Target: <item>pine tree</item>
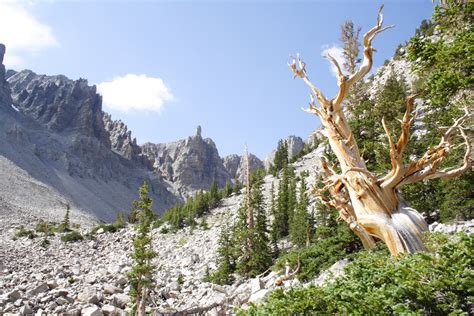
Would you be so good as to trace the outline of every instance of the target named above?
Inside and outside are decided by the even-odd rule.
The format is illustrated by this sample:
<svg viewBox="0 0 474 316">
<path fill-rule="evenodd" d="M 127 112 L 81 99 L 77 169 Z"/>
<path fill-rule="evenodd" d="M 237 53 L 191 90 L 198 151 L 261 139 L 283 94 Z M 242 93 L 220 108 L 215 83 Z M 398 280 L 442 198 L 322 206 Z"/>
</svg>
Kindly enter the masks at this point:
<svg viewBox="0 0 474 316">
<path fill-rule="evenodd" d="M 304 176 L 301 176 L 300 187 L 300 192 L 298 204 L 295 210 L 292 221 L 290 227 L 290 239 L 296 246 L 301 247 L 305 246 L 310 238 L 308 235 L 311 229 L 310 217 L 307 210 L 309 204 L 306 191 L 307 189 L 305 180 Z"/>
<path fill-rule="evenodd" d="M 361 61 L 359 51 L 360 46 L 359 39 L 359 34 L 362 28 L 358 27 L 355 30 L 354 23 L 349 20 L 344 22 L 341 26 L 341 37 L 340 39 L 343 44 L 343 51 L 344 61 L 343 66 L 346 71 L 350 74 L 354 74 L 358 65 Z"/>
<path fill-rule="evenodd" d="M 270 214 L 272 214 L 273 218 L 270 234 L 272 250 L 273 258 L 277 258 L 279 254 L 278 244 L 279 232 L 279 225 L 276 219 L 277 219 L 277 211 L 275 193 L 274 184 L 272 181 L 272 184 L 270 194 L 271 198 L 270 205 Z"/>
<path fill-rule="evenodd" d="M 70 226 L 70 206 L 68 202 L 66 205 L 66 212 L 63 220 L 59 226 L 58 227 L 58 231 L 61 232 L 69 232 L 71 231 Z"/>
<path fill-rule="evenodd" d="M 218 190 L 217 182 L 214 180 L 213 179 L 209 192 L 209 208 L 212 209 L 216 208 L 219 205 L 221 197 L 220 196 Z"/>
<path fill-rule="evenodd" d="M 254 249 L 250 264 L 252 268 L 250 275 L 254 276 L 265 271 L 272 264 L 272 255 L 269 243 L 269 235 L 267 218 L 266 213 L 266 207 L 263 194 L 263 176 L 256 174 L 252 190 L 252 202 L 255 216 L 254 239 Z"/>
<path fill-rule="evenodd" d="M 276 234 L 277 238 L 281 238 L 287 236 L 289 232 L 290 215 L 292 215 L 294 208 L 295 203 L 294 188 L 293 184 L 291 184 L 294 178 L 294 171 L 292 167 L 287 166 L 283 168 L 282 174 L 282 178 L 280 181 L 277 200 L 277 206 L 275 220 L 274 218 L 276 229 Z"/>
<path fill-rule="evenodd" d="M 270 251 L 266 216 L 265 211 L 265 206 L 263 196 L 263 182 L 261 174 L 257 173 L 253 175 L 252 188 L 250 192 L 246 193 L 251 195 L 250 201 L 253 212 L 252 211 L 254 227 L 249 228 L 248 213 L 246 206 L 241 207 L 239 211 L 238 221 L 235 227 L 234 233 L 236 238 L 237 252 L 237 270 L 240 274 L 248 277 L 252 277 L 266 270 L 271 263 L 271 251 Z"/>
<path fill-rule="evenodd" d="M 269 172 L 276 176 L 278 172 L 288 165 L 288 145 L 286 140 L 279 140 L 275 154 L 274 160 L 272 166 L 271 164 Z"/>
<path fill-rule="evenodd" d="M 208 279 L 214 283 L 221 284 L 231 284 L 233 281 L 233 277 L 232 275 L 235 271 L 236 266 L 235 265 L 233 244 L 229 232 L 229 227 L 226 225 L 222 228 L 219 240 L 219 246 L 218 251 L 217 264 L 218 268 Z"/>
<path fill-rule="evenodd" d="M 229 197 L 233 192 L 232 184 L 228 181 L 225 186 L 222 192 L 223 192 L 223 197 Z"/>
<path fill-rule="evenodd" d="M 158 254 L 152 249 L 152 238 L 151 231 L 155 215 L 152 210 L 152 201 L 148 194 L 148 186 L 145 181 L 139 190 L 140 199 L 133 202 L 133 207 L 137 212 L 138 222 L 135 226 L 135 233 L 133 240 L 134 251 L 131 255 L 134 261 L 132 268 L 128 275 L 131 287 L 130 292 L 135 302 L 136 315 L 145 315 L 146 302 L 149 289 L 153 286 L 154 282 L 152 276 L 155 266 L 152 261 Z"/>
</svg>

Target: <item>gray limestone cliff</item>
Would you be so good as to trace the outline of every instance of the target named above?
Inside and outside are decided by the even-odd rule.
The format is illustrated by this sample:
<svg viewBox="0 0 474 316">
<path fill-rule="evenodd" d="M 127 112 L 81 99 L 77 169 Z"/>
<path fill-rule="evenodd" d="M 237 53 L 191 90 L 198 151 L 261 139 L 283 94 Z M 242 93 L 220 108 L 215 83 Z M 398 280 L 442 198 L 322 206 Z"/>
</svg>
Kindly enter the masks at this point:
<svg viewBox="0 0 474 316">
<path fill-rule="evenodd" d="M 302 138 L 297 136 L 291 135 L 285 139 L 288 145 L 288 158 L 291 160 L 292 157 L 296 155 L 302 150 L 304 146 L 304 142 Z M 268 169 L 273 162 L 275 157 L 276 149 L 275 149 L 265 158 L 264 163 L 265 169 L 268 170 Z"/>
<path fill-rule="evenodd" d="M 159 144 L 147 143 L 141 146 L 143 154 L 153 163 L 154 170 L 167 181 L 171 182 L 181 196 L 188 196 L 197 190 L 209 188 L 214 179 L 220 187 L 224 186 L 226 182 L 232 180 L 231 176 L 224 166 L 214 142 L 209 138 L 202 138 L 200 125 L 194 135 L 182 140 L 165 144 Z"/>
<path fill-rule="evenodd" d="M 245 163 L 243 157 L 235 154 L 231 154 L 222 158 L 224 166 L 231 176 L 232 178 L 237 180 L 241 182 L 245 181 L 246 168 Z M 259 158 L 252 154 L 249 154 L 249 167 L 250 171 L 252 171 L 260 169 L 264 169 L 264 164 Z"/>
</svg>

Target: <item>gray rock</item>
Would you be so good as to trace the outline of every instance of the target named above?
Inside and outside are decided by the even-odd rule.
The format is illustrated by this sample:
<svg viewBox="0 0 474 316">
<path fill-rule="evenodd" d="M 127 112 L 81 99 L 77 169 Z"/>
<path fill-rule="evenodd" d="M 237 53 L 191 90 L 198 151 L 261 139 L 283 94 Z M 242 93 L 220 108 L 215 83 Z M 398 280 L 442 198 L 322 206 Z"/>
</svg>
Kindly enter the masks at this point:
<svg viewBox="0 0 474 316">
<path fill-rule="evenodd" d="M 7 299 L 10 301 L 15 301 L 21 298 L 21 294 L 18 290 L 14 290 L 6 294 Z M 0 48 L 1 50 L 1 46 Z"/>
<path fill-rule="evenodd" d="M 288 157 L 290 160 L 302 150 L 304 146 L 304 142 L 301 137 L 290 135 L 285 139 L 288 145 Z M 266 170 L 268 170 L 270 166 L 273 162 L 275 157 L 276 149 L 275 149 L 265 158 L 264 165 Z"/>
<path fill-rule="evenodd" d="M 96 288 L 91 286 L 84 288 L 82 292 L 78 294 L 77 299 L 80 301 L 87 303 L 93 304 L 97 304 L 99 301 L 99 300 Z"/>
<path fill-rule="evenodd" d="M 46 282 L 44 282 L 37 286 L 33 289 L 30 290 L 26 292 L 26 295 L 31 296 L 29 297 L 35 296 L 40 293 L 43 293 L 49 290 L 49 288 Z"/>
<path fill-rule="evenodd" d="M 259 291 L 263 288 L 264 288 L 264 283 L 261 279 L 257 277 L 250 280 L 251 293 L 255 293 Z"/>
<path fill-rule="evenodd" d="M 125 294 L 120 294 L 114 294 L 112 298 L 112 305 L 120 308 L 124 308 L 128 304 L 132 301 L 131 300 L 129 296 Z"/>
<path fill-rule="evenodd" d="M 94 306 L 89 307 L 82 309 L 81 314 L 84 316 L 101 316 L 103 315 L 102 311 L 98 307 L 94 305 Z"/>
<path fill-rule="evenodd" d="M 54 289 L 58 287 L 58 285 L 56 281 L 55 280 L 51 280 L 47 282 L 47 285 L 49 289 Z"/>
<path fill-rule="evenodd" d="M 233 154 L 223 157 L 223 162 L 224 166 L 229 173 L 233 179 L 237 179 L 241 182 L 245 181 L 246 168 L 245 163 L 243 156 Z M 252 154 L 249 154 L 249 167 L 250 171 L 253 171 L 264 168 L 264 164 L 259 158 Z"/>
<path fill-rule="evenodd" d="M 142 146 L 143 153 L 153 163 L 154 169 L 167 180 L 173 182 L 178 191 L 186 195 L 201 189 L 208 189 L 214 179 L 219 187 L 223 187 L 232 178 L 224 166 L 214 142 L 210 138 L 203 139 L 198 128 L 197 134 L 186 139 L 166 144 L 155 144 L 147 143 Z"/>
<path fill-rule="evenodd" d="M 19 314 L 22 315 L 32 315 L 33 313 L 33 312 L 29 305 L 27 304 L 23 305 L 19 310 Z"/>
<path fill-rule="evenodd" d="M 248 301 L 249 302 L 254 303 L 258 303 L 260 302 L 266 297 L 270 290 L 268 289 L 262 289 L 258 291 L 253 293 L 250 297 Z"/>
<path fill-rule="evenodd" d="M 107 284 L 105 285 L 104 286 L 104 294 L 108 294 L 123 293 L 123 291 L 122 289 L 112 285 L 108 284 Z"/>
</svg>

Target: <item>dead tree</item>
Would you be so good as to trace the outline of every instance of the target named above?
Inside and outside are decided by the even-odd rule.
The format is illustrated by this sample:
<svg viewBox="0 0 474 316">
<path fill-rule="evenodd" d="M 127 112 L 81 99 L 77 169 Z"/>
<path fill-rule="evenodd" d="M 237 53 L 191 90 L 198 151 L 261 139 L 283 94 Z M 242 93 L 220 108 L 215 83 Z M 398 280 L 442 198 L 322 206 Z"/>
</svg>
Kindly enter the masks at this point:
<svg viewBox="0 0 474 316">
<path fill-rule="evenodd" d="M 470 158 L 471 146 L 461 124 L 469 117 L 467 109 L 465 115 L 455 121 L 442 137 L 438 145 L 427 150 L 421 158 L 408 164 L 403 163 L 404 151 L 409 139 L 410 128 L 413 122 L 411 115 L 413 108 L 414 96 L 408 97 L 405 114 L 401 122 L 402 130 L 396 143 L 384 121 L 382 121 L 389 143 L 392 168 L 384 177 L 378 177 L 367 169 L 342 108 L 342 104 L 350 87 L 370 72 L 374 49 L 371 44 L 377 34 L 393 26 L 383 27 L 382 6 L 379 10 L 376 25 L 364 35 L 364 59 L 358 70 L 348 77 L 344 76 L 338 63 L 331 55 L 326 56 L 337 69 L 339 90 L 334 98 L 328 99 L 308 78 L 304 63 L 298 55 L 289 64 L 294 74 L 293 78 L 300 77 L 311 90 L 309 107 L 306 111 L 319 117 L 324 128 L 322 134 L 328 138 L 330 147 L 337 157 L 341 170 L 339 174 L 323 158 L 321 164 L 321 174 L 325 185 L 323 189 L 313 189 L 314 193 L 328 206 L 336 208 L 340 216 L 361 239 L 365 248 L 372 249 L 375 244 L 375 238 L 383 240 L 393 256 L 406 252 L 413 253 L 425 249 L 422 239 L 422 232 L 427 229 L 427 224 L 421 215 L 403 201 L 398 190 L 402 185 L 411 184 L 425 179 L 450 178 L 458 176 L 470 169 Z M 464 138 L 466 149 L 463 165 L 457 168 L 439 171 L 438 168 L 453 148 L 452 138 L 457 131 Z M 330 198 L 326 197 L 325 192 L 329 192 Z M 320 106 L 316 107 L 316 99 Z"/>
</svg>

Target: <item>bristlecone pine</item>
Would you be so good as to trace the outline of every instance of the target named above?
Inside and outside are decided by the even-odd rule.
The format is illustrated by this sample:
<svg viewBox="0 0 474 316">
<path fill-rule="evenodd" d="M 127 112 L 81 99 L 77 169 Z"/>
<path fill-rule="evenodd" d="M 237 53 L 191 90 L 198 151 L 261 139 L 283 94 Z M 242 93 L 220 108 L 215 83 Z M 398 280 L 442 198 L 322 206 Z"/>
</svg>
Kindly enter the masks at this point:
<svg viewBox="0 0 474 316">
<path fill-rule="evenodd" d="M 328 139 L 331 148 L 337 157 L 341 171 L 339 175 L 323 158 L 321 175 L 325 185 L 323 189 L 314 188 L 314 192 L 322 202 L 329 206 L 336 208 L 340 216 L 361 239 L 365 248 L 370 249 L 375 246 L 375 238 L 383 240 L 393 256 L 403 253 L 412 253 L 426 249 L 422 240 L 422 232 L 427 230 L 427 224 L 421 215 L 415 210 L 407 205 L 401 197 L 398 190 L 402 185 L 411 184 L 425 179 L 452 178 L 460 175 L 470 169 L 471 163 L 470 158 L 471 146 L 461 124 L 470 116 L 466 108 L 465 115 L 455 121 L 442 137 L 438 145 L 427 150 L 421 158 L 408 164 L 403 163 L 403 153 L 409 139 L 409 133 L 413 120 L 411 113 L 413 109 L 414 96 L 408 97 L 406 111 L 402 120 L 402 132 L 397 142 L 394 141 L 388 128 L 382 120 L 389 141 L 392 169 L 380 179 L 367 169 L 365 162 L 360 153 L 341 106 L 350 87 L 363 78 L 371 70 L 373 52 L 372 41 L 377 34 L 393 26 L 383 27 L 382 6 L 379 10 L 377 24 L 364 35 L 364 59 L 359 69 L 351 76 L 344 76 L 338 63 L 331 55 L 326 56 L 337 68 L 339 90 L 336 96 L 329 100 L 323 94 L 308 78 L 304 63 L 298 55 L 289 64 L 294 74 L 293 78 L 300 77 L 311 90 L 309 108 L 304 110 L 319 117 L 324 128 L 323 133 Z M 465 141 L 466 151 L 462 167 L 439 171 L 438 168 L 453 147 L 452 138 L 457 130 Z M 321 106 L 316 107 L 315 98 Z"/>
</svg>

